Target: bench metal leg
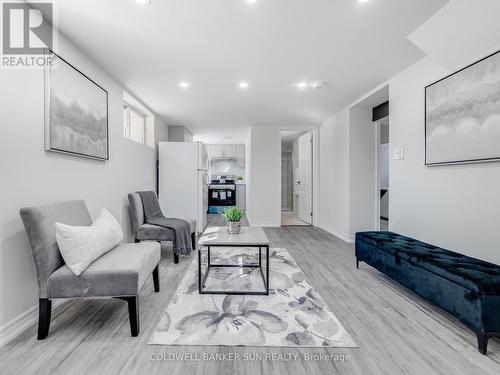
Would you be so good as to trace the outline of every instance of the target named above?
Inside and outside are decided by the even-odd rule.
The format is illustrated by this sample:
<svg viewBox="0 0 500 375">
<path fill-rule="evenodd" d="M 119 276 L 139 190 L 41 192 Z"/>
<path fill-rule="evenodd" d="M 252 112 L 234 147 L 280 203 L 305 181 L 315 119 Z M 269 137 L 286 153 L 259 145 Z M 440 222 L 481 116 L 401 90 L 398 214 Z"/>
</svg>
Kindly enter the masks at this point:
<svg viewBox="0 0 500 375">
<path fill-rule="evenodd" d="M 154 288 L 155 292 L 159 292 L 160 290 L 159 272 L 159 264 L 158 264 L 153 271 L 153 278 Z"/>
<path fill-rule="evenodd" d="M 51 320 L 51 313 L 52 303 L 50 299 L 43 298 L 39 300 L 39 312 L 38 333 L 37 337 L 39 341 L 46 338 L 48 334 L 50 326 Z"/>
</svg>

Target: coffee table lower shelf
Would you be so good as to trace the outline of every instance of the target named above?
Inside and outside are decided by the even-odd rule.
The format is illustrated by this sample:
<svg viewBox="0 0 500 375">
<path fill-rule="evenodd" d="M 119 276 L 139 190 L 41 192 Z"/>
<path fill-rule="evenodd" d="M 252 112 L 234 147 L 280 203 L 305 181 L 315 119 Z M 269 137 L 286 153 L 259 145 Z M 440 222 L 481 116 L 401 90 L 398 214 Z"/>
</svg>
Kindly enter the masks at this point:
<svg viewBox="0 0 500 375">
<path fill-rule="evenodd" d="M 231 245 L 222 244 L 218 245 L 206 246 L 208 254 L 208 263 L 205 272 L 202 272 L 202 248 L 198 248 L 198 278 L 199 294 L 213 294 L 236 295 L 269 295 L 269 245 L 260 246 L 252 245 L 231 244 Z M 205 286 L 211 267 L 224 268 L 224 267 L 239 268 L 258 268 L 260 272 L 265 289 L 264 291 L 232 290 L 209 290 L 205 289 Z M 211 247 L 231 247 L 235 248 L 239 247 L 248 248 L 259 248 L 259 264 L 211 264 Z M 266 264 L 265 271 L 262 266 L 262 250 L 265 249 Z"/>
</svg>

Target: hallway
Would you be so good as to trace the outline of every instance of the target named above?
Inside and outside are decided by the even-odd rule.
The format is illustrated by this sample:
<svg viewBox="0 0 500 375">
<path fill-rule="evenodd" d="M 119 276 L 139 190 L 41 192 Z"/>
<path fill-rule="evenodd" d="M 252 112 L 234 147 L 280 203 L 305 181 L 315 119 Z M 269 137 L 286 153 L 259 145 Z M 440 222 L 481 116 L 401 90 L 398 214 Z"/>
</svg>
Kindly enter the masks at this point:
<svg viewBox="0 0 500 375">
<path fill-rule="evenodd" d="M 293 211 L 282 211 L 281 214 L 281 225 L 284 226 L 310 226 L 310 224 L 298 219 Z"/>
</svg>

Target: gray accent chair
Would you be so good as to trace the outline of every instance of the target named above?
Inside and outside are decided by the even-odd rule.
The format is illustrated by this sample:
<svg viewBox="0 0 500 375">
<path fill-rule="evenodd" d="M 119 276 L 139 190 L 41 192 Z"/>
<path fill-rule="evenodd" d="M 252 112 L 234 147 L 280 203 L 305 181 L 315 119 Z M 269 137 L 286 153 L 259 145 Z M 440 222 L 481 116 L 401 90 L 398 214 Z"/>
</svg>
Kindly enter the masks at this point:
<svg viewBox="0 0 500 375">
<path fill-rule="evenodd" d="M 131 193 L 127 195 L 130 205 L 133 230 L 135 242 L 146 241 L 156 241 L 161 243 L 161 241 L 174 241 L 175 237 L 175 232 L 171 229 L 155 225 L 145 223 L 144 210 L 141 197 L 138 193 Z M 196 220 L 182 218 L 189 222 L 190 226 L 192 246 L 194 250 L 196 246 Z M 179 255 L 174 253 L 174 263 L 179 263 Z"/>
<path fill-rule="evenodd" d="M 92 221 L 84 200 L 75 200 L 57 203 L 39 207 L 29 207 L 20 209 L 20 214 L 30 243 L 38 285 L 39 307 L 38 339 L 43 339 L 48 335 L 51 317 L 52 298 L 76 298 L 109 297 L 121 299 L 127 301 L 128 305 L 131 333 L 133 337 L 138 336 L 140 330 L 139 323 L 139 292 L 152 273 L 155 291 L 159 293 L 159 264 L 161 255 L 160 246 L 156 243 L 126 244 L 120 244 L 96 260 L 79 276 L 74 275 L 64 261 L 60 253 L 56 240 L 55 222 L 76 226 L 90 226 Z"/>
</svg>

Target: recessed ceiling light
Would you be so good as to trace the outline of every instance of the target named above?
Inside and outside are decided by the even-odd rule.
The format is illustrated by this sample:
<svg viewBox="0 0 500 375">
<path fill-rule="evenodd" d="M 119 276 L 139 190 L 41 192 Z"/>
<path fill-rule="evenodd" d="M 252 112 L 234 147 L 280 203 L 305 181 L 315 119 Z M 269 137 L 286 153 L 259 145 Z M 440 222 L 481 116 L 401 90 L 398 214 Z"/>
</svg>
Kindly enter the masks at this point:
<svg viewBox="0 0 500 375">
<path fill-rule="evenodd" d="M 248 82 L 244 81 L 243 81 L 239 83 L 239 87 L 242 89 L 247 89 L 249 86 Z"/>
<path fill-rule="evenodd" d="M 137 3 L 141 5 L 149 5 L 151 2 L 151 0 L 136 0 L 136 4 Z"/>
<path fill-rule="evenodd" d="M 366 3 L 370 0 L 358 0 L 359 3 Z"/>
<path fill-rule="evenodd" d="M 296 85 L 299 89 L 303 89 L 307 88 L 308 84 L 307 82 L 300 82 Z"/>
<path fill-rule="evenodd" d="M 252 4 L 256 3 L 258 0 L 246 0 L 247 3 Z"/>
<path fill-rule="evenodd" d="M 189 88 L 189 83 L 184 81 L 181 81 L 179 84 L 180 87 L 183 88 Z"/>
</svg>

